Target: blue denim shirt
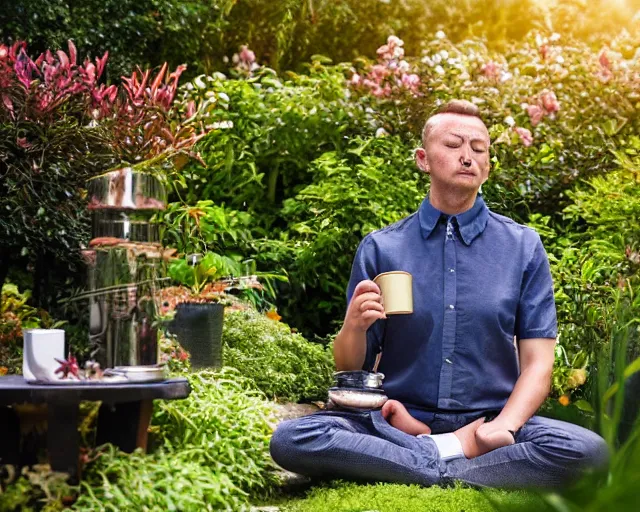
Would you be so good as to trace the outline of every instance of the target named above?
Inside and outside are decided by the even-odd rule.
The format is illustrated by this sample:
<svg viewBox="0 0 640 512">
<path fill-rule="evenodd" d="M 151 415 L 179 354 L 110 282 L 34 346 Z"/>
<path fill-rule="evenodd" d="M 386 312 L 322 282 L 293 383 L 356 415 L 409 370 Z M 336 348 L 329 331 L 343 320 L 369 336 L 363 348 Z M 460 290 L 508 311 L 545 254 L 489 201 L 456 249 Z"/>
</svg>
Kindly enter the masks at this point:
<svg viewBox="0 0 640 512">
<path fill-rule="evenodd" d="M 356 285 L 364 279 L 372 279 L 379 273 L 397 270 L 407 271 L 413 275 L 414 314 L 392 316 L 375 322 L 367 331 L 367 353 L 363 369 L 372 370 L 377 353 L 383 351 L 378 370 L 385 374 L 384 387 L 386 394 L 412 408 L 441 411 L 477 411 L 502 409 L 520 375 L 515 339 L 556 338 L 557 324 L 552 280 L 546 253 L 536 232 L 488 209 L 479 194 L 474 206 L 466 212 L 448 217 L 433 207 L 427 196 L 416 213 L 394 224 L 365 236 L 357 250 L 346 297 L 350 301 Z"/>
</svg>

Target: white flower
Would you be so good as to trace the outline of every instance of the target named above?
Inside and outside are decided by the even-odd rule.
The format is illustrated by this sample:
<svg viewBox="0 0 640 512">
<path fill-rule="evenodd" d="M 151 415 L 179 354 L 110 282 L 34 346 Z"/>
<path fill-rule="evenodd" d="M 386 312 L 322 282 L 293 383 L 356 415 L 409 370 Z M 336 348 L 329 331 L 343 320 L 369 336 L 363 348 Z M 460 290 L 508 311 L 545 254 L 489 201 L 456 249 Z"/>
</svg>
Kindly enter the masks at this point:
<svg viewBox="0 0 640 512">
<path fill-rule="evenodd" d="M 559 64 L 563 64 L 564 62 L 564 58 L 560 55 L 559 54 L 556 58 L 556 62 Z"/>
<path fill-rule="evenodd" d="M 444 39 L 446 36 L 444 32 L 440 30 L 441 31 L 436 32 L 435 37 L 439 39 Z"/>
<path fill-rule="evenodd" d="M 436 62 L 434 63 L 439 64 L 442 60 L 442 58 L 440 54 L 434 54 L 432 58 L 433 62 Z"/>
<path fill-rule="evenodd" d="M 554 32 L 550 37 L 549 40 L 553 42 L 554 42 L 560 39 L 560 34 Z"/>
<path fill-rule="evenodd" d="M 510 127 L 512 127 L 515 125 L 515 121 L 513 117 L 511 116 L 507 116 L 504 120 L 505 124 L 506 124 Z"/>
<path fill-rule="evenodd" d="M 398 70 L 403 73 L 407 73 L 409 71 L 410 67 L 409 63 L 405 60 L 401 60 L 398 64 Z"/>
<path fill-rule="evenodd" d="M 383 128 L 381 127 L 377 129 L 375 135 L 376 137 L 380 137 L 387 136 L 388 134 L 388 132 Z"/>
<path fill-rule="evenodd" d="M 233 121 L 228 120 L 228 121 L 215 122 L 211 125 L 213 129 L 228 129 L 233 128 L 234 124 L 233 125 Z"/>
<path fill-rule="evenodd" d="M 226 102 L 229 102 L 230 100 L 229 96 L 225 93 L 224 92 L 220 92 L 218 95 L 218 97 Z"/>
<path fill-rule="evenodd" d="M 443 59 L 447 59 L 449 55 L 447 51 L 446 50 L 442 50 L 439 52 Z"/>
<path fill-rule="evenodd" d="M 436 65 L 435 72 L 440 75 L 441 75 L 445 74 L 445 71 L 442 66 L 438 65 L 437 67 Z"/>
<path fill-rule="evenodd" d="M 428 57 L 430 56 L 426 56 L 421 59 L 421 62 L 428 65 L 429 66 L 433 67 L 436 64 Z"/>
<path fill-rule="evenodd" d="M 514 76 L 509 72 L 504 72 L 504 70 L 501 74 L 500 80 L 501 82 L 505 82 L 511 79 Z"/>
</svg>

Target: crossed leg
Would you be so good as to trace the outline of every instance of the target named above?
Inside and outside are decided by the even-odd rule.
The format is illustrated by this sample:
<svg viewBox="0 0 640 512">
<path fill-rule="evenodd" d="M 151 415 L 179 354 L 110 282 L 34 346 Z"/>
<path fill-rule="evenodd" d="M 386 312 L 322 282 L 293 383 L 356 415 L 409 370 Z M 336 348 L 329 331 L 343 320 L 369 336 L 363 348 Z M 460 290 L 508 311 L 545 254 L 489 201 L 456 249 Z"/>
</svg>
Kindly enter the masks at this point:
<svg viewBox="0 0 640 512">
<path fill-rule="evenodd" d="M 485 422 L 485 418 L 480 418 L 460 428 L 454 432 L 461 444 L 463 452 L 466 458 L 470 459 L 484 454 L 501 447 L 512 445 L 515 441 L 512 435 L 507 431 L 494 433 L 490 438 L 484 437 L 480 439 L 476 434 L 479 427 Z M 394 427 L 410 435 L 431 434 L 431 430 L 429 426 L 411 416 L 402 403 L 396 400 L 388 400 L 383 406 L 381 412 L 384 419 Z"/>
</svg>

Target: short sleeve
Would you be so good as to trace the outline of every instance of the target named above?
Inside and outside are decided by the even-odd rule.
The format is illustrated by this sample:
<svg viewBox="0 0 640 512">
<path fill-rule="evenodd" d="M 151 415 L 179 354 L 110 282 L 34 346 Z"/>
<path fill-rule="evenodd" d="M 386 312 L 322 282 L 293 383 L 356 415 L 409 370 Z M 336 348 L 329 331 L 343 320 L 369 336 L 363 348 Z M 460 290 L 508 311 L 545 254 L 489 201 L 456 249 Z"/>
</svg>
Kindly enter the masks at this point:
<svg viewBox="0 0 640 512">
<path fill-rule="evenodd" d="M 378 265 L 374 244 L 370 236 L 366 236 L 361 242 L 356 253 L 352 266 L 351 274 L 347 289 L 347 306 L 352 298 L 356 287 L 358 283 L 364 280 L 373 280 L 375 276 L 379 273 L 377 269 Z M 363 364 L 363 370 L 371 371 L 375 363 L 376 356 L 381 350 L 384 330 L 385 320 L 378 320 L 367 330 L 367 349 L 364 363 Z"/>
<path fill-rule="evenodd" d="M 539 236 L 536 233 L 536 243 L 524 272 L 516 318 L 516 326 L 515 333 L 518 340 L 534 338 L 557 338 L 557 321 L 553 285 L 548 258 Z"/>
</svg>

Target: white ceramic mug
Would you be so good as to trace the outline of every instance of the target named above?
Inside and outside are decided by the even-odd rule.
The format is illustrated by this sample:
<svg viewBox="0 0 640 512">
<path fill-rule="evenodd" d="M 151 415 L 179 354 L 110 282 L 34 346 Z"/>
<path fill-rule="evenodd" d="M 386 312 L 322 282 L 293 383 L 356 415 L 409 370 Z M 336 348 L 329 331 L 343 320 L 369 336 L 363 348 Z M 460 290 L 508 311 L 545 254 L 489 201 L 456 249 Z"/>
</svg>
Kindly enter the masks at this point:
<svg viewBox="0 0 640 512">
<path fill-rule="evenodd" d="M 23 331 L 23 376 L 28 381 L 51 381 L 59 379 L 59 375 L 55 375 L 55 370 L 61 366 L 55 359 L 65 359 L 65 331 L 61 329 L 28 329 Z"/>
</svg>

